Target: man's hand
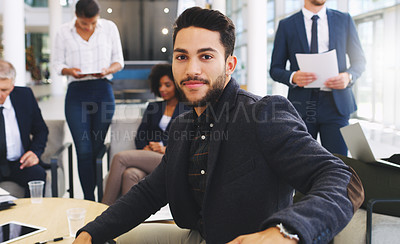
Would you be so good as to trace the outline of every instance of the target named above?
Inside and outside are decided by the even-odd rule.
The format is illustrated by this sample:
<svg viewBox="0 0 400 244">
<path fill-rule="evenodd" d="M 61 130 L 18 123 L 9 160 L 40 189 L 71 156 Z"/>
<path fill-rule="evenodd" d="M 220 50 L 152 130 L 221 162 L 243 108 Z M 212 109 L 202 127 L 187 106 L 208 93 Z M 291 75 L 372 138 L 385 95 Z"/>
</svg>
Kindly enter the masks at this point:
<svg viewBox="0 0 400 244">
<path fill-rule="evenodd" d="M 295 240 L 291 240 L 293 239 L 286 238 L 282 235 L 277 227 L 272 227 L 263 231 L 245 235 L 240 236 L 235 239 L 227 244 L 294 244 L 299 243 Z"/>
<path fill-rule="evenodd" d="M 149 142 L 149 145 L 148 145 L 151 149 L 152 151 L 157 152 L 163 154 L 165 154 L 166 147 L 164 146 L 159 142 Z"/>
<path fill-rule="evenodd" d="M 338 76 L 327 79 L 325 83 L 323 84 L 327 87 L 333 89 L 345 89 L 348 85 L 350 81 L 350 78 L 349 73 L 345 72 L 341 73 Z"/>
<path fill-rule="evenodd" d="M 36 154 L 31 151 L 27 151 L 20 159 L 20 164 L 21 162 L 20 169 L 24 169 L 24 168 L 33 166 L 39 163 L 39 159 Z"/>
<path fill-rule="evenodd" d="M 83 233 L 82 231 L 74 241 L 73 244 L 90 244 L 92 243 L 92 239 L 91 235 L 87 232 L 83 231 Z"/>
<path fill-rule="evenodd" d="M 300 71 L 296 71 L 293 76 L 293 83 L 300 87 L 303 87 L 313 82 L 317 79 L 317 75 L 316 77 L 315 73 L 307 72 L 303 72 L 299 70 Z"/>
<path fill-rule="evenodd" d="M 86 76 L 87 75 L 79 73 L 82 71 L 78 68 L 65 68 L 62 70 L 62 74 L 64 75 L 68 75 L 72 76 L 77 79 L 82 78 Z"/>
</svg>

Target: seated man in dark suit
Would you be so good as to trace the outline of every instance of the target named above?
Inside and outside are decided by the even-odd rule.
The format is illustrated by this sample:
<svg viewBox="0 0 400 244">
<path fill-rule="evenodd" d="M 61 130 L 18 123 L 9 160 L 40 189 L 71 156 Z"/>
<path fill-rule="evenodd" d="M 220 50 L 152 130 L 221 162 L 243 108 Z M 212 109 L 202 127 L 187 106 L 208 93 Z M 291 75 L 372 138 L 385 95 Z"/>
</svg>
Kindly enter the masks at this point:
<svg viewBox="0 0 400 244">
<path fill-rule="evenodd" d="M 25 188 L 25 196 L 29 198 L 28 182 L 34 180 L 41 180 L 45 181 L 46 175 L 44 168 L 39 165 L 40 157 L 44 150 L 47 141 L 48 129 L 43 119 L 36 100 L 30 88 L 24 87 L 14 87 L 16 72 L 13 66 L 8 62 L 0 60 L 0 181 L 6 180 L 15 182 Z"/>
</svg>

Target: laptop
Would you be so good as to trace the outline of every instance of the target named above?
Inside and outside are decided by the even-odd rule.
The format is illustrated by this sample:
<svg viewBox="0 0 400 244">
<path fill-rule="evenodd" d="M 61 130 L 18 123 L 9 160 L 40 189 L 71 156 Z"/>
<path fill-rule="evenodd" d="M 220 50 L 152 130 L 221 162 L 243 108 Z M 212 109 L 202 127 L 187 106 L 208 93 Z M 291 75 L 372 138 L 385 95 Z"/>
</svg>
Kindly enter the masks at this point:
<svg viewBox="0 0 400 244">
<path fill-rule="evenodd" d="M 395 163 L 390 162 L 384 159 L 377 159 L 375 158 L 360 124 L 358 122 L 341 128 L 340 130 L 346 144 L 353 158 L 364 162 L 371 163 L 376 163 L 388 165 L 393 167 L 400 168 L 400 165 Z"/>
</svg>

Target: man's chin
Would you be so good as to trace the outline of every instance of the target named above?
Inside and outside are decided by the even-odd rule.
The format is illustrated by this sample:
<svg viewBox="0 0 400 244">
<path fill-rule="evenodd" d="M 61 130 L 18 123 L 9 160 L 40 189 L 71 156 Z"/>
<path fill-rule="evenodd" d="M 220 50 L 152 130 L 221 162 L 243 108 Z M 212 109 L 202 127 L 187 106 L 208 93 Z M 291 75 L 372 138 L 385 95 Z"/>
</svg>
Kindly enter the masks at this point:
<svg viewBox="0 0 400 244">
<path fill-rule="evenodd" d="M 206 106 L 208 102 L 206 101 L 201 100 L 199 101 L 187 101 L 183 102 L 186 103 L 184 104 L 190 107 L 196 108 L 197 107 L 204 107 Z"/>
</svg>

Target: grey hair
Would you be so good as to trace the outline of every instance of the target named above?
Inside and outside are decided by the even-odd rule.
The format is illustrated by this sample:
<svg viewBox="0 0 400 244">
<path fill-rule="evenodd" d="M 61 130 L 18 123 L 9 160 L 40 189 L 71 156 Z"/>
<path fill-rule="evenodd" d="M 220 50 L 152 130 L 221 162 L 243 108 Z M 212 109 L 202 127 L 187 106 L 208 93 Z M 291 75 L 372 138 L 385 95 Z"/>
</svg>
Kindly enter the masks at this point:
<svg viewBox="0 0 400 244">
<path fill-rule="evenodd" d="M 13 65 L 10 63 L 4 60 L 0 60 L 0 79 L 11 79 L 11 80 L 14 85 L 16 76 L 16 71 Z"/>
</svg>

